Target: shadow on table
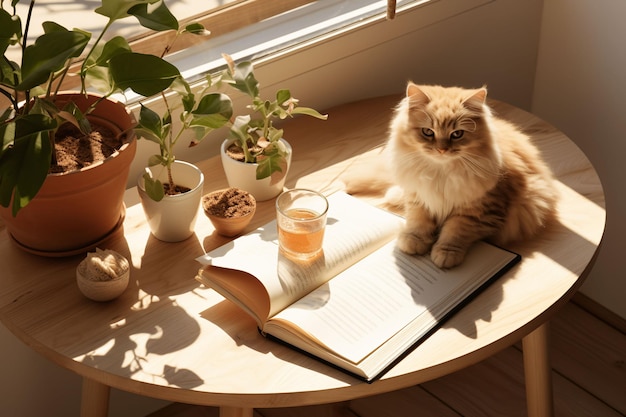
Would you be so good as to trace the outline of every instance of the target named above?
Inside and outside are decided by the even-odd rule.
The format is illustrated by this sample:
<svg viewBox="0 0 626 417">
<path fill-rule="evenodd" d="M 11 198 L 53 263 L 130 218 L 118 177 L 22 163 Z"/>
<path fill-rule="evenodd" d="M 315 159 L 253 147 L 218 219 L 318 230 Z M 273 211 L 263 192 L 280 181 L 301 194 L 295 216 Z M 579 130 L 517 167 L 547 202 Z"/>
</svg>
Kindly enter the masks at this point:
<svg viewBox="0 0 626 417">
<path fill-rule="evenodd" d="M 177 368 L 149 358 L 155 356 L 160 356 L 185 349 L 196 341 L 200 333 L 199 325 L 176 301 L 176 296 L 192 292 L 199 284 L 193 279 L 199 267 L 193 260 L 193 254 L 202 252 L 198 238 L 194 235 L 185 241 L 174 244 L 162 242 L 149 235 L 140 263 L 151 267 L 147 268 L 133 267 L 131 271 L 131 281 L 127 290 L 120 298 L 107 303 L 95 303 L 85 299 L 87 314 L 93 314 L 92 326 L 99 326 L 98 336 L 87 352 L 75 352 L 74 356 L 81 362 L 92 367 L 111 370 L 114 374 L 129 377 L 139 373 L 145 374 L 139 379 L 163 379 L 168 385 L 191 389 L 203 384 L 203 380 L 191 369 Z M 172 262 L 170 257 L 163 257 L 163 245 L 169 245 L 172 249 L 181 254 L 181 263 Z M 131 259 L 128 246 L 124 248 L 119 247 L 113 248 Z M 160 320 L 156 323 L 150 316 L 158 311 Z M 116 314 L 115 318 L 106 316 L 108 311 Z"/>
</svg>

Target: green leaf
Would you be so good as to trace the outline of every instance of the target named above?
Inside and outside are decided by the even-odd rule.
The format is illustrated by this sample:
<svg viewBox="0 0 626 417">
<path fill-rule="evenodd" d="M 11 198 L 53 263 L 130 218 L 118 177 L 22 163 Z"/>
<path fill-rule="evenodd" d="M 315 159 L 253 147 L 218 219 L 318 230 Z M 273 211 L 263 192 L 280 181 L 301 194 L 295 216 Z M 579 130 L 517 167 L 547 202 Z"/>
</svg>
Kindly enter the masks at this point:
<svg viewBox="0 0 626 417">
<path fill-rule="evenodd" d="M 19 38 L 21 38 L 21 22 L 18 16 L 12 17 L 8 12 L 3 9 L 0 9 L 0 50 L 3 54 L 8 48 L 8 46 L 16 44 Z"/>
<path fill-rule="evenodd" d="M 183 105 L 184 112 L 191 112 L 195 104 L 195 97 L 191 90 L 189 84 L 181 77 L 177 77 L 173 82 L 170 87 L 170 88 L 181 96 L 181 101 Z M 181 118 L 185 117 L 181 113 Z"/>
<path fill-rule="evenodd" d="M 305 107 L 295 107 L 291 112 L 292 115 L 299 114 L 311 116 L 322 120 L 327 120 L 328 116 L 327 114 L 322 114 L 318 112 L 318 111 L 311 108 Z"/>
<path fill-rule="evenodd" d="M 101 6 L 96 9 L 95 12 L 109 18 L 110 22 L 122 19 L 131 16 L 128 12 L 134 6 L 142 4 L 153 4 L 160 0 L 101 0 Z"/>
<path fill-rule="evenodd" d="M 219 93 L 213 93 L 204 96 L 200 101 L 196 109 L 192 111 L 193 118 L 192 119 L 191 126 L 201 126 L 213 129 L 217 129 L 223 126 L 229 121 L 233 114 L 232 103 L 230 99 L 227 95 Z"/>
<path fill-rule="evenodd" d="M 143 138 L 150 141 L 158 144 L 159 145 L 162 143 L 161 138 L 154 133 L 153 131 L 146 129 L 141 128 L 139 127 L 135 127 L 134 129 L 134 133 L 136 134 L 138 138 Z"/>
<path fill-rule="evenodd" d="M 58 114 L 59 117 L 64 120 L 71 123 L 78 128 L 81 132 L 86 133 L 91 132 L 91 126 L 87 118 L 74 102 L 70 101 L 66 105 Z"/>
<path fill-rule="evenodd" d="M 33 134 L 55 130 L 58 125 L 56 121 L 52 118 L 42 114 L 29 114 L 18 118 L 15 120 L 16 126 L 15 143 L 18 143 L 25 138 L 29 138 Z"/>
<path fill-rule="evenodd" d="M 15 186 L 17 182 L 17 177 L 19 170 L 19 158 L 15 155 L 16 151 L 13 147 L 5 149 L 7 150 L 1 154 L 0 159 L 0 204 L 4 207 L 9 207 Z M 15 126 L 2 126 L 0 129 L 0 134 L 6 135 L 6 129 L 13 131 Z"/>
<path fill-rule="evenodd" d="M 2 155 L 13 143 L 15 135 L 15 122 L 6 122 L 13 114 L 12 108 L 7 107 L 0 117 L 0 137 L 1 141 L 0 154 L 1 159 Z"/>
<path fill-rule="evenodd" d="M 157 202 L 162 200 L 164 196 L 164 189 L 162 183 L 157 179 L 153 179 L 148 173 L 144 173 L 143 177 L 144 181 L 144 187 L 147 195 L 152 199 Z"/>
<path fill-rule="evenodd" d="M 70 58 L 77 57 L 82 53 L 90 38 L 84 31 L 68 31 L 56 30 L 49 33 L 45 33 L 38 38 L 35 43 L 27 47 L 24 51 L 22 73 L 22 80 L 17 88 L 22 91 L 30 89 L 46 82 L 51 75 L 64 67 Z"/>
<path fill-rule="evenodd" d="M 290 99 L 291 99 L 291 95 L 290 91 L 285 89 L 280 89 L 276 94 L 277 104 L 282 107 L 283 103 L 284 103 Z"/>
<path fill-rule="evenodd" d="M 142 26 L 155 31 L 178 30 L 179 26 L 176 17 L 172 14 L 163 1 L 159 1 L 155 3 L 156 6 L 143 3 L 134 6 L 129 9 L 128 13 L 136 17 Z"/>
<path fill-rule="evenodd" d="M 270 131 L 269 132 L 267 140 L 271 142 L 275 142 L 283 138 L 283 129 L 280 129 L 272 128 L 268 130 Z"/>
<path fill-rule="evenodd" d="M 252 62 L 247 61 L 239 63 L 235 67 L 234 75 L 232 74 L 234 82 L 233 87 L 242 92 L 254 98 L 259 95 L 258 82 L 255 77 L 253 71 L 253 66 Z"/>
<path fill-rule="evenodd" d="M 42 27 L 44 31 L 44 33 L 61 32 L 67 31 L 67 29 L 63 26 L 55 22 L 49 21 L 45 21 L 42 23 Z"/>
<path fill-rule="evenodd" d="M 114 57 L 118 55 L 131 52 L 131 49 L 126 40 L 120 36 L 116 36 L 108 41 L 103 45 L 99 44 L 95 45 L 84 66 L 82 74 L 85 80 L 86 84 L 107 95 L 122 90 L 114 85 L 108 65 L 110 60 Z"/>
<path fill-rule="evenodd" d="M 265 178 L 272 177 L 271 184 L 282 178 L 285 174 L 287 165 L 285 157 L 281 154 L 276 153 L 257 158 L 257 162 L 258 164 L 256 172 L 256 178 L 260 180 Z"/>
<path fill-rule="evenodd" d="M 185 27 L 184 31 L 195 35 L 202 35 L 206 36 L 210 34 L 210 31 L 206 30 L 204 26 L 201 24 L 197 22 L 193 22 L 185 26 Z"/>
<path fill-rule="evenodd" d="M 141 104 L 139 118 L 137 126 L 134 130 L 139 137 L 143 137 L 152 141 L 160 144 L 163 138 L 162 125 L 160 117 L 157 113 Z"/>
<path fill-rule="evenodd" d="M 85 80 L 87 85 L 97 90 L 98 91 L 106 94 L 114 92 L 115 88 L 111 79 L 108 68 L 103 66 L 92 66 L 94 67 L 87 68 Z"/>
<path fill-rule="evenodd" d="M 99 52 L 100 53 L 92 53 L 92 59 L 95 59 L 95 64 L 101 66 L 107 65 L 110 60 L 115 56 L 125 53 L 132 52 L 131 48 L 125 38 L 120 36 L 116 36 L 107 41 Z"/>
<path fill-rule="evenodd" d="M 49 137 L 50 131 L 56 127 L 56 122 L 49 117 L 39 114 L 30 114 L 19 118 L 15 122 L 15 140 L 12 148 L 7 149 L 0 160 L 0 201 L 4 206 L 8 206 L 12 195 L 13 199 L 12 212 L 14 216 L 36 196 L 47 176 L 50 164 L 52 150 Z"/>
<path fill-rule="evenodd" d="M 10 108 L 5 108 L 2 114 L 0 114 L 0 125 L 5 122 L 11 118 L 13 114 L 13 110 Z M 0 136 L 1 138 L 1 134 Z"/>
<path fill-rule="evenodd" d="M 124 90 L 128 88 L 141 95 L 149 97 L 159 93 L 167 89 L 180 74 L 177 68 L 163 59 L 153 55 L 134 53 L 126 53 L 114 56 L 109 62 L 110 72 L 116 86 Z"/>
<path fill-rule="evenodd" d="M 250 115 L 241 115 L 236 117 L 230 129 L 229 134 L 230 132 L 230 137 L 239 141 L 240 144 L 246 141 L 249 135 L 249 124 L 251 119 Z"/>
<path fill-rule="evenodd" d="M 14 216 L 34 198 L 43 184 L 47 176 L 49 170 L 51 158 L 51 145 L 49 137 L 52 132 L 38 132 L 31 135 L 23 140 L 26 145 L 22 165 L 20 168 L 13 197 L 13 206 L 12 211 Z"/>
<path fill-rule="evenodd" d="M 20 72 L 19 71 L 19 66 L 14 62 L 2 59 L 0 59 L 0 84 L 12 89 L 19 83 Z M 17 75 L 17 81 L 15 80 Z"/>
</svg>

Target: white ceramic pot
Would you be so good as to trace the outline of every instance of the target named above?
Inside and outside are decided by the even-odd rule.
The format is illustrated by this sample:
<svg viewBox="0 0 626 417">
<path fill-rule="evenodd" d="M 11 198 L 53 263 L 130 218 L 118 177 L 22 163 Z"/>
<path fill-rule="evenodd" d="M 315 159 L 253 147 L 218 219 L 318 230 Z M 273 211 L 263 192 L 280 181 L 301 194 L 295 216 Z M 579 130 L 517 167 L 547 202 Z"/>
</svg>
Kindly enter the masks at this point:
<svg viewBox="0 0 626 417">
<path fill-rule="evenodd" d="M 190 188 L 189 192 L 176 195 L 167 195 L 159 202 L 154 201 L 146 194 L 143 179 L 143 174 L 138 177 L 138 193 L 152 233 L 157 239 L 168 242 L 177 242 L 187 239 L 193 234 L 196 221 L 200 208 L 200 202 L 203 191 L 204 177 L 202 172 L 195 165 L 182 161 L 175 161 L 172 167 L 172 175 L 176 184 Z M 167 171 L 165 167 L 160 165 L 149 168 L 153 176 L 163 182 L 167 182 Z"/>
<path fill-rule="evenodd" d="M 221 157 L 223 166 L 229 186 L 241 189 L 247 191 L 254 196 L 257 201 L 265 201 L 274 198 L 283 191 L 284 185 L 291 162 L 292 153 L 292 149 L 288 142 L 281 138 L 281 142 L 285 147 L 287 151 L 287 169 L 279 180 L 268 178 L 260 180 L 256 180 L 256 171 L 258 164 L 254 163 L 246 163 L 234 160 L 226 154 L 226 150 L 233 140 L 228 138 L 221 144 Z"/>
</svg>

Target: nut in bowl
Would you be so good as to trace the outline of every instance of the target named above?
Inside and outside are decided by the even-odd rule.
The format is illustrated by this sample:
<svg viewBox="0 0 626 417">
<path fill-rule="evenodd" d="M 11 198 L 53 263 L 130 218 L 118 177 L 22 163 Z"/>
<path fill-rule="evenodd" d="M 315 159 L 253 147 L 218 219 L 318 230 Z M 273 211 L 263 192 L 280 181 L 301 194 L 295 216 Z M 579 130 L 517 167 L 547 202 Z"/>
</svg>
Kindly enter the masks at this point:
<svg viewBox="0 0 626 417">
<path fill-rule="evenodd" d="M 89 252 L 86 258 L 79 264 L 76 270 L 77 283 L 80 290 L 87 298 L 96 301 L 109 301 L 116 298 L 124 292 L 127 287 L 129 282 L 130 268 L 128 260 L 123 256 L 112 250 L 102 250 L 97 247 L 96 252 Z"/>
</svg>

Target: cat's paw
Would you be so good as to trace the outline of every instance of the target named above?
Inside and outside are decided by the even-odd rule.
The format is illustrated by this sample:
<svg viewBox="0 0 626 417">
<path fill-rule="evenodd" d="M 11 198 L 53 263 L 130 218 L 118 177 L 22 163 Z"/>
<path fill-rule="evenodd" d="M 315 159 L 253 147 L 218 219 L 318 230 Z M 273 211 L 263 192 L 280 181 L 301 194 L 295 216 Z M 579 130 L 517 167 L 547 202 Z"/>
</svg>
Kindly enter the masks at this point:
<svg viewBox="0 0 626 417">
<path fill-rule="evenodd" d="M 403 232 L 398 236 L 397 241 L 397 247 L 403 252 L 410 254 L 424 255 L 431 249 L 432 242 L 421 237 L 415 234 L 408 232 Z"/>
<path fill-rule="evenodd" d="M 466 251 L 458 248 L 440 244 L 436 244 L 432 249 L 431 254 L 431 259 L 435 265 L 441 268 L 452 268 L 462 263 L 465 257 Z"/>
</svg>

